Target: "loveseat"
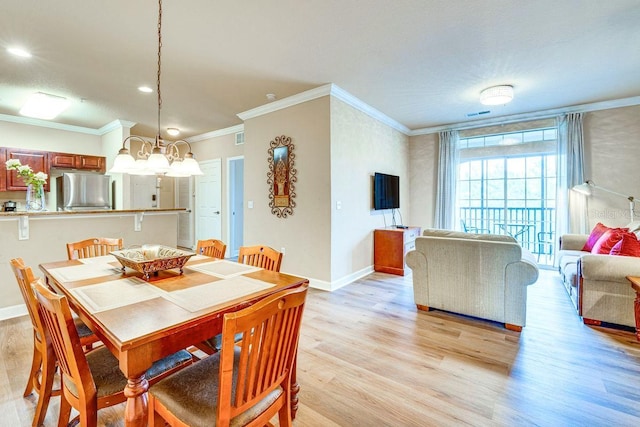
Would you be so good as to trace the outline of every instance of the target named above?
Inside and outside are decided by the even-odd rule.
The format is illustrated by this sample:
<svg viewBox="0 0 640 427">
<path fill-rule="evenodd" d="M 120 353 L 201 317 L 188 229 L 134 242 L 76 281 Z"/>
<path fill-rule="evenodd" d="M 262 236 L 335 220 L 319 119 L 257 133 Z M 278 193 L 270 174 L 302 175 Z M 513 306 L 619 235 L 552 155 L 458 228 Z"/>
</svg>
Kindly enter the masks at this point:
<svg viewBox="0 0 640 427">
<path fill-rule="evenodd" d="M 634 301 L 635 295 L 626 276 L 640 276 L 640 257 L 603 254 L 596 254 L 582 250 L 590 235 L 586 234 L 565 234 L 560 237 L 558 257 L 558 265 L 562 280 L 573 302 L 578 313 L 583 319 L 583 323 L 598 325 L 605 323 L 622 325 L 631 327 L 635 327 L 634 310 Z M 630 225 L 626 227 L 630 232 L 638 232 L 637 225 Z"/>
<path fill-rule="evenodd" d="M 519 331 L 525 326 L 526 314 L 527 286 L 532 284 L 537 280 L 539 271 L 534 258 L 531 253 L 524 249 L 510 236 L 487 234 L 473 234 L 446 230 L 426 229 L 421 237 L 416 237 L 415 250 L 406 253 L 406 263 L 412 269 L 413 279 L 414 300 L 419 310 L 438 309 L 489 320 L 504 323 L 506 328 Z"/>
</svg>

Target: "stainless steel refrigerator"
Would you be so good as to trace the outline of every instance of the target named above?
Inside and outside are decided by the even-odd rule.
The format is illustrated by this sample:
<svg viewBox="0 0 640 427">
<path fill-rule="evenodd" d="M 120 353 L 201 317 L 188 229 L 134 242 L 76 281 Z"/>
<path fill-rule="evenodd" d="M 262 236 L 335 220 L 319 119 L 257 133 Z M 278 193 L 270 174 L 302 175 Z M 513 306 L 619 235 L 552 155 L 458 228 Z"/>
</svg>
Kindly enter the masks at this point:
<svg viewBox="0 0 640 427">
<path fill-rule="evenodd" d="M 65 173 L 56 178 L 56 189 L 57 211 L 70 210 L 92 210 L 111 209 L 110 186 L 110 176 L 101 174 L 83 173 Z"/>
</svg>

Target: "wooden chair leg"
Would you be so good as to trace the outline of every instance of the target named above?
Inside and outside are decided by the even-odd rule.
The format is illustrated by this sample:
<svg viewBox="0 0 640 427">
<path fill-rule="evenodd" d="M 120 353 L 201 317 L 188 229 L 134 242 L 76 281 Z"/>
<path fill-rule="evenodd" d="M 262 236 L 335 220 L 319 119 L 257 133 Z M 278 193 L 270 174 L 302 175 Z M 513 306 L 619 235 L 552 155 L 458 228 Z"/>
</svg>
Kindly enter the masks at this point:
<svg viewBox="0 0 640 427">
<path fill-rule="evenodd" d="M 32 364 L 26 387 L 22 397 L 28 397 L 33 391 L 35 384 L 38 384 L 38 374 L 41 369 L 42 360 L 42 356 L 39 350 L 38 350 L 34 344 L 33 353 Z"/>
<path fill-rule="evenodd" d="M 63 391 L 61 394 L 58 427 L 67 427 L 71 413 L 71 406 L 65 397 Z"/>
<path fill-rule="evenodd" d="M 38 392 L 38 401 L 34 417 L 33 426 L 36 427 L 42 425 L 47 412 L 49 402 L 52 395 L 52 391 L 56 366 L 56 361 L 53 349 L 49 348 L 46 360 L 47 361 L 42 367 L 41 380 Z"/>
</svg>

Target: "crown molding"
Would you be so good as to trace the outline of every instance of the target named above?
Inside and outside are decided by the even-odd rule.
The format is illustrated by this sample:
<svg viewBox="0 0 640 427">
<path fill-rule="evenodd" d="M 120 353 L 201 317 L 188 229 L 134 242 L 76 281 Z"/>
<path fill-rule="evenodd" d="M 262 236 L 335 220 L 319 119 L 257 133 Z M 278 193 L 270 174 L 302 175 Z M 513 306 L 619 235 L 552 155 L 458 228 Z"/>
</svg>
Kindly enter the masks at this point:
<svg viewBox="0 0 640 427">
<path fill-rule="evenodd" d="M 626 98 L 578 105 L 564 107 L 534 112 L 499 117 L 468 122 L 463 122 L 413 130 L 408 134 L 411 136 L 430 134 L 448 130 L 462 130 L 504 124 L 556 117 L 560 115 L 569 113 L 597 111 L 609 109 L 640 105 L 640 96 Z"/>
<path fill-rule="evenodd" d="M 111 122 L 105 125 L 98 129 L 99 135 L 104 135 L 114 130 L 124 128 L 130 129 L 138 123 L 118 119 Z"/>
<path fill-rule="evenodd" d="M 0 121 L 10 122 L 15 123 L 48 128 L 93 135 L 100 135 L 99 130 L 95 129 L 59 123 L 40 119 L 30 118 L 22 116 L 16 116 L 0 114 Z"/>
<path fill-rule="evenodd" d="M 354 108 L 391 127 L 407 135 L 411 132 L 409 128 L 403 125 L 376 109 L 370 106 L 338 86 L 331 83 L 279 100 L 264 105 L 244 112 L 238 113 L 237 116 L 244 121 L 305 102 L 326 96 L 332 96 L 346 103 Z"/>
<path fill-rule="evenodd" d="M 226 135 L 233 134 L 244 131 L 244 124 L 237 125 L 222 129 L 205 133 L 203 134 L 193 136 L 185 139 L 189 143 L 201 141 L 209 139 Z"/>
</svg>

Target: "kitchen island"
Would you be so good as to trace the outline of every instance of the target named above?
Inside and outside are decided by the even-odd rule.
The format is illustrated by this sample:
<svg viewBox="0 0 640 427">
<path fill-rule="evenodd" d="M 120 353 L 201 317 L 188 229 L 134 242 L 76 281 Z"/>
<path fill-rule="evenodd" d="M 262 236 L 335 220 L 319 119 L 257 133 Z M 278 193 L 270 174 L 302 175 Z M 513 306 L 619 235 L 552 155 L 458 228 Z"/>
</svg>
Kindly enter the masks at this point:
<svg viewBox="0 0 640 427">
<path fill-rule="evenodd" d="M 177 247 L 178 214 L 185 209 L 132 209 L 130 210 L 102 210 L 90 211 L 0 212 L 0 320 L 18 316 L 28 313 L 9 263 L 10 259 L 20 257 L 33 269 L 35 275 L 39 275 L 38 264 L 67 259 L 66 243 L 78 241 L 93 237 L 122 237 L 125 247 L 147 244 L 156 244 Z"/>
</svg>

